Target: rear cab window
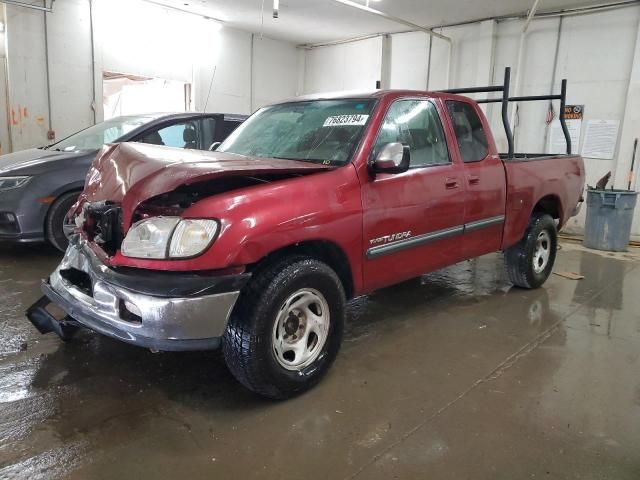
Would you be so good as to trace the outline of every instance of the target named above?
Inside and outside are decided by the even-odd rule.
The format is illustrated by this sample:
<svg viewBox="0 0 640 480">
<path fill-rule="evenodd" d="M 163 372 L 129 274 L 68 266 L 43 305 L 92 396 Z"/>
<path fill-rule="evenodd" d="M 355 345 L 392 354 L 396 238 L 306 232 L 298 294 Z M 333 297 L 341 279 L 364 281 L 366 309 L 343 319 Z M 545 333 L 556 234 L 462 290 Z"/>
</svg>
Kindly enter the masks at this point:
<svg viewBox="0 0 640 480">
<path fill-rule="evenodd" d="M 477 113 L 472 104 L 465 102 L 448 100 L 446 104 L 454 130 L 461 158 L 465 163 L 481 161 L 488 155 L 488 140 L 481 121 Z"/>
</svg>

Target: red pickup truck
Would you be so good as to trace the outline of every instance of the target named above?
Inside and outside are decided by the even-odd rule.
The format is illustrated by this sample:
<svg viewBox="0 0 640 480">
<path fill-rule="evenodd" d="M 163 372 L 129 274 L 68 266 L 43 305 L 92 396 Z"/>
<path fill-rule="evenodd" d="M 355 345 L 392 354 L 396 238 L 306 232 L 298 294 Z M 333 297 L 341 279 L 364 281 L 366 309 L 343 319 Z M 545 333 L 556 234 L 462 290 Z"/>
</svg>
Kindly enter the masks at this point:
<svg viewBox="0 0 640 480">
<path fill-rule="evenodd" d="M 227 365 L 238 380 L 252 391 L 273 398 L 286 398 L 312 387 L 330 367 L 340 347 L 347 299 L 489 252 L 504 251 L 511 281 L 519 287 L 537 288 L 548 278 L 555 259 L 558 229 L 577 211 L 584 185 L 583 159 L 575 155 L 548 155 L 498 154 L 486 118 L 476 102 L 460 95 L 412 91 L 378 91 L 366 94 L 305 97 L 261 108 L 212 153 L 128 143 L 104 147 L 88 173 L 85 188 L 72 212 L 77 228 L 63 260 L 42 286 L 45 295 L 28 310 L 27 316 L 42 333 L 54 331 L 66 340 L 81 326 L 117 339 L 154 350 L 186 350 L 222 348 Z M 53 301 L 67 314 L 58 319 L 46 308 Z"/>
</svg>

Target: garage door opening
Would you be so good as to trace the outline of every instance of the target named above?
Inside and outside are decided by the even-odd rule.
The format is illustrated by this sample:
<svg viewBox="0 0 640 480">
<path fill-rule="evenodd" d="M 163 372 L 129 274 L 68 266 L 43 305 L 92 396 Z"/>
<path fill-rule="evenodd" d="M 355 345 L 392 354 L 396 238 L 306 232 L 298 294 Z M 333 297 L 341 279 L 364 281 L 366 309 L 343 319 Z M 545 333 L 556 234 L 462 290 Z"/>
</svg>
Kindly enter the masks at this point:
<svg viewBox="0 0 640 480">
<path fill-rule="evenodd" d="M 119 116 L 163 112 L 184 112 L 190 110 L 191 98 L 191 84 L 178 81 L 132 75 L 105 71 L 103 75 L 103 107 L 105 120 Z"/>
</svg>

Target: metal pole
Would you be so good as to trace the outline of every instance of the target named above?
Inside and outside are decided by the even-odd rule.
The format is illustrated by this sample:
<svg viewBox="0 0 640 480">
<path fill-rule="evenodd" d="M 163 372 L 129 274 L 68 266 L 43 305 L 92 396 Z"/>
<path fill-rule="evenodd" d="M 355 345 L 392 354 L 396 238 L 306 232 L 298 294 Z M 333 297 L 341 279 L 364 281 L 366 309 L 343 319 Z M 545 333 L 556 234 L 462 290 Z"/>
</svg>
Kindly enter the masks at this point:
<svg viewBox="0 0 640 480">
<path fill-rule="evenodd" d="M 521 72 L 523 68 L 523 58 L 525 41 L 529 25 L 534 17 L 538 8 L 539 0 L 535 0 L 528 14 L 520 36 L 517 56 L 515 77 L 514 88 L 514 92 L 516 95 L 520 94 L 521 86 L 521 79 L 522 77 Z M 515 121 L 516 109 L 513 109 L 511 121 L 515 129 Z"/>
<path fill-rule="evenodd" d="M 429 90 L 431 71 L 432 49 L 433 37 L 429 36 L 428 60 L 427 69 L 426 90 Z"/>
<path fill-rule="evenodd" d="M 633 184 L 635 179 L 634 176 L 634 168 L 636 155 L 638 144 L 638 139 L 637 137 L 634 141 L 633 151 L 632 156 L 632 160 L 630 170 L 628 185 L 628 190 L 631 191 L 632 184 Z"/>
<path fill-rule="evenodd" d="M 52 118 L 51 95 L 50 77 L 49 60 L 48 30 L 47 23 L 47 11 L 43 9 L 44 33 L 45 64 L 46 80 L 47 97 L 48 117 L 48 127 L 49 131 L 53 131 L 52 124 Z M 43 0 L 43 4 L 46 5 L 46 0 Z M 49 132 L 47 135 L 47 140 L 49 140 Z"/>
<path fill-rule="evenodd" d="M 530 23 L 534 16 L 535 16 L 538 6 L 540 0 L 535 0 L 533 5 L 528 14 L 523 30 L 523 32 L 527 32 Z"/>
<path fill-rule="evenodd" d="M 9 69 L 8 58 L 5 56 L 3 59 L 5 70 L 5 87 L 6 107 L 7 123 L 8 139 L 9 147 L 8 151 L 3 153 L 9 153 L 13 152 L 13 144 L 11 122 L 11 103 L 10 94 L 9 73 Z"/>
<path fill-rule="evenodd" d="M 555 86 L 557 70 L 558 62 L 559 49 L 562 31 L 563 17 L 559 17 L 559 21 L 555 49 L 552 74 L 551 85 L 549 94 L 553 95 L 554 86 Z M 543 147 L 544 151 L 546 151 L 549 133 L 550 123 L 545 128 L 545 132 L 543 142 Z M 549 108 L 551 108 L 552 104 L 550 99 L 550 104 Z"/>
<path fill-rule="evenodd" d="M 97 118 L 96 83 L 95 60 L 95 45 L 94 32 L 93 9 L 93 0 L 88 0 L 89 6 L 89 21 L 90 35 L 91 53 L 92 75 L 92 94 L 93 98 L 92 102 L 93 118 L 93 123 L 96 124 L 97 122 Z"/>
<path fill-rule="evenodd" d="M 514 147 L 513 134 L 509 123 L 508 110 L 509 101 L 510 79 L 510 75 L 511 71 L 510 67 L 506 67 L 505 72 L 503 89 L 502 104 L 502 118 L 507 139 L 508 145 L 508 158 L 510 159 L 514 157 Z"/>
<path fill-rule="evenodd" d="M 450 41 L 448 44 L 448 49 L 447 64 L 445 72 L 446 72 L 445 85 L 448 89 L 450 85 L 451 67 L 453 51 L 453 42 Z"/>
<path fill-rule="evenodd" d="M 566 122 L 564 113 L 566 101 L 567 80 L 563 79 L 561 83 L 561 100 L 559 116 L 560 123 L 564 134 L 567 146 L 567 154 L 571 156 L 571 149 L 572 149 L 570 136 Z"/>
<path fill-rule="evenodd" d="M 250 54 L 250 67 L 249 71 L 250 79 L 249 105 L 249 113 L 252 114 L 254 110 L 254 77 L 254 46 L 255 36 L 252 32 L 251 37 Z"/>
</svg>

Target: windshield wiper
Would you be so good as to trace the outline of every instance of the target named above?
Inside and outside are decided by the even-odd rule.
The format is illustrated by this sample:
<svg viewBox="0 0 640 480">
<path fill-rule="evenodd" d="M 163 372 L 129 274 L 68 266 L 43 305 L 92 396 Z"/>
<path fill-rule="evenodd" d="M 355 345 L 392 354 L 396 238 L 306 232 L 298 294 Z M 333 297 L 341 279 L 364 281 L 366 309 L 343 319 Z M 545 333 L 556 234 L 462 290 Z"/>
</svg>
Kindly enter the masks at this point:
<svg viewBox="0 0 640 480">
<path fill-rule="evenodd" d="M 307 163 L 322 163 L 326 160 L 321 159 L 301 158 L 276 157 L 274 156 L 275 157 L 271 157 L 271 158 L 287 160 L 304 162 Z"/>
<path fill-rule="evenodd" d="M 283 157 L 273 156 L 269 158 L 286 160 L 299 161 L 300 161 L 299 159 L 295 158 Z"/>
</svg>

